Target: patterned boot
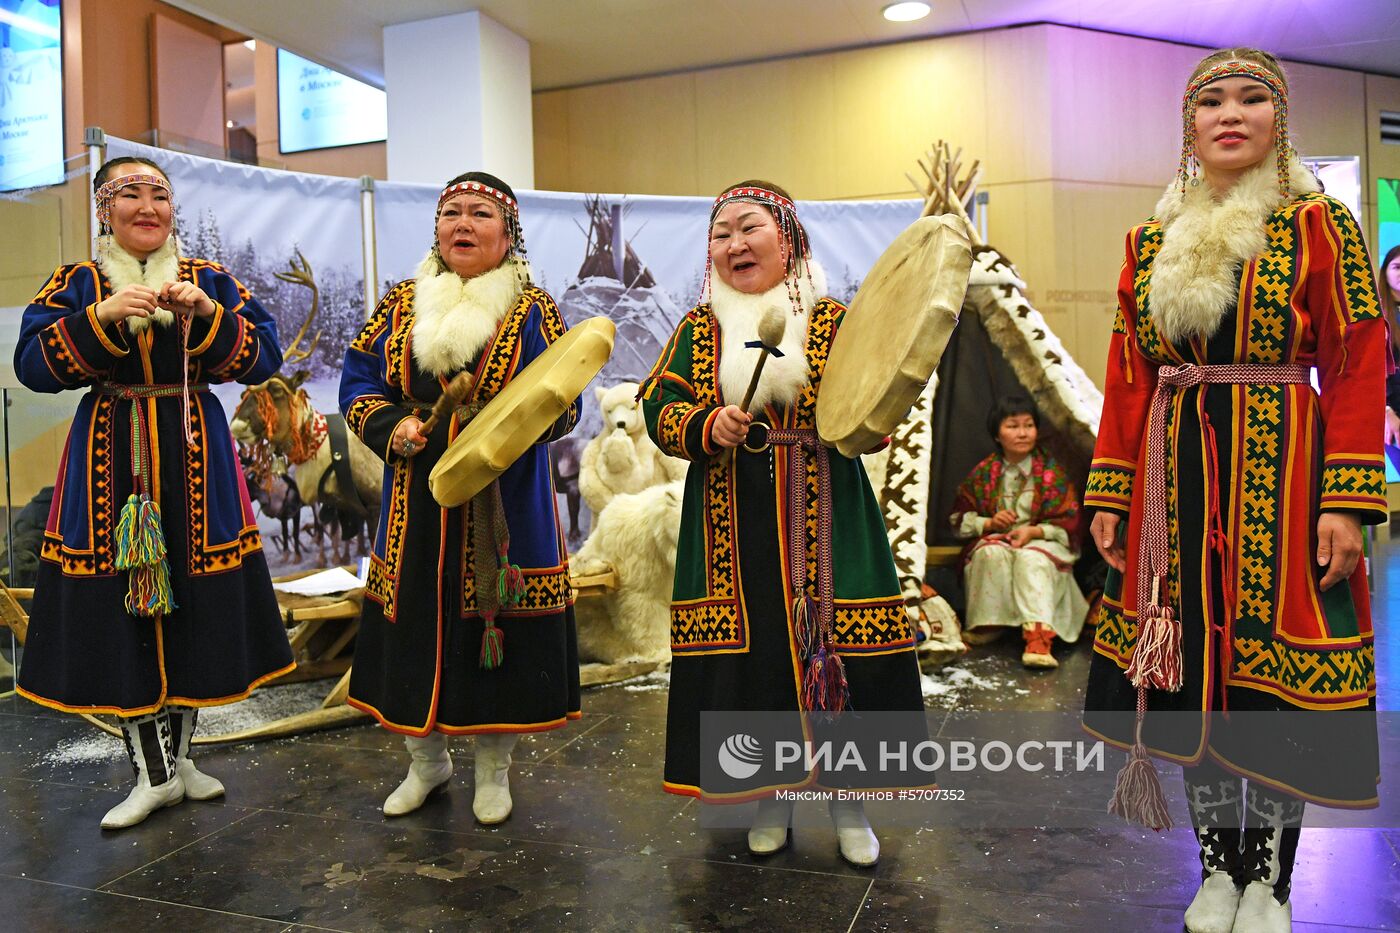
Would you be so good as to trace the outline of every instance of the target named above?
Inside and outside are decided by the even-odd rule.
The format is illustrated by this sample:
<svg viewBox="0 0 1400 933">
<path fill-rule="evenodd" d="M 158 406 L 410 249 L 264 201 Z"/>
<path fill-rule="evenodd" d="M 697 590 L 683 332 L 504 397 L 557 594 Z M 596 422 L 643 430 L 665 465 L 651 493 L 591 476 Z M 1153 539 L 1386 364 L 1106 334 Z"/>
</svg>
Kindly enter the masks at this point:
<svg viewBox="0 0 1400 933">
<path fill-rule="evenodd" d="M 1218 768 L 1206 767 L 1185 769 L 1187 800 L 1200 850 L 1202 883 L 1184 917 L 1187 933 L 1230 933 L 1234 928 L 1236 913 L 1240 901 L 1241 839 L 1243 788 L 1241 779 Z"/>
<path fill-rule="evenodd" d="M 1237 933 L 1288 933 L 1291 929 L 1291 903 L 1289 899 L 1292 873 L 1304 810 L 1304 801 L 1259 787 L 1251 780 L 1246 797 L 1246 819 L 1243 837 L 1243 878 L 1248 882 L 1241 899 L 1233 930 Z"/>
<path fill-rule="evenodd" d="M 158 809 L 176 805 L 183 800 L 185 791 L 182 780 L 175 768 L 168 717 L 162 713 L 123 720 L 121 726 L 127 752 L 137 776 L 136 785 L 125 801 L 108 811 L 101 823 L 103 829 L 120 829 L 137 825 Z"/>
<path fill-rule="evenodd" d="M 199 771 L 188 756 L 192 739 L 197 726 L 198 710 L 191 707 L 167 706 L 172 737 L 172 746 L 175 752 L 175 769 L 184 784 L 186 797 L 193 800 L 202 801 L 215 799 L 224 795 L 225 787 L 220 781 Z"/>
<path fill-rule="evenodd" d="M 424 737 L 405 736 L 405 744 L 409 751 L 412 759 L 407 776 L 385 801 L 383 808 L 384 815 L 391 817 L 401 816 L 415 811 L 421 807 L 429 794 L 449 780 L 453 772 L 446 735 L 433 731 Z"/>
<path fill-rule="evenodd" d="M 478 822 L 484 825 L 494 825 L 503 822 L 510 816 L 513 806 L 509 785 L 509 769 L 512 762 L 511 753 L 518 739 L 518 734 L 504 733 L 500 734 L 481 734 L 476 737 L 474 815 Z"/>
</svg>

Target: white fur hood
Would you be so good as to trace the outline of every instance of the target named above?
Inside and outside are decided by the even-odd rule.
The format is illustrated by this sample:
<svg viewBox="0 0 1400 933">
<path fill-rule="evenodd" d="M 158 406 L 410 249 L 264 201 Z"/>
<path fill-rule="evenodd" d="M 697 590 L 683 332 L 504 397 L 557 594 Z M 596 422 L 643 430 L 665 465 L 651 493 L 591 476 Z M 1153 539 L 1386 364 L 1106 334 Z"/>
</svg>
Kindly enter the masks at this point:
<svg viewBox="0 0 1400 933">
<path fill-rule="evenodd" d="M 443 266 L 431 254 L 420 263 L 415 279 L 414 314 L 411 336 L 413 358 L 420 369 L 434 376 L 445 376 L 462 368 L 476 358 L 522 293 L 516 260 L 507 260 L 495 269 L 467 280 Z"/>
<path fill-rule="evenodd" d="M 769 307 L 775 306 L 782 310 L 786 324 L 780 348 L 784 356 L 769 356 L 750 407 L 755 412 L 768 402 L 780 407 L 792 403 L 808 383 L 808 368 L 805 351 L 810 313 L 819 299 L 828 293 L 825 272 L 813 259 L 806 264 L 814 288 L 806 287 L 807 274 L 801 274 L 801 314 L 794 314 L 785 281 L 761 294 L 743 294 L 724 283 L 715 275 L 711 275 L 711 307 L 720 328 L 718 382 L 725 403 L 737 405 L 742 401 L 753 374 L 759 351 L 745 347 L 746 343 L 758 340 L 758 322 Z"/>
<path fill-rule="evenodd" d="M 1152 263 L 1149 305 L 1153 322 L 1165 339 L 1178 344 L 1195 337 L 1209 338 L 1237 299 L 1239 274 L 1244 265 L 1263 252 L 1267 244 L 1265 225 L 1269 216 L 1300 194 L 1319 191 L 1320 185 L 1304 165 L 1295 158 L 1290 167 L 1290 195 L 1279 192 L 1275 158 L 1271 156 L 1243 175 L 1221 200 L 1216 199 L 1208 182 L 1183 188 L 1174 180 L 1158 203 L 1155 214 L 1163 230 L 1162 245 Z"/>
<path fill-rule="evenodd" d="M 127 286 L 137 284 L 159 291 L 164 284 L 178 281 L 179 253 L 177 241 L 173 235 L 144 262 L 138 260 L 121 247 L 110 234 L 98 238 L 96 264 L 107 279 L 114 293 Z M 153 323 L 165 328 L 174 323 L 174 313 L 160 307 L 149 317 L 132 316 L 124 319 L 129 334 L 139 334 Z"/>
</svg>

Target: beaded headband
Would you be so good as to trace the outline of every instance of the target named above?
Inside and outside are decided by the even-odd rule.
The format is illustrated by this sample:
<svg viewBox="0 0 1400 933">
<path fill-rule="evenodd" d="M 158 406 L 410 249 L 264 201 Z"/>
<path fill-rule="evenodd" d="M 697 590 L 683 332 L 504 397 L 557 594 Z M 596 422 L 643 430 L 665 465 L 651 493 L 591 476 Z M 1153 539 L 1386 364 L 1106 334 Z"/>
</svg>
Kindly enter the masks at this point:
<svg viewBox="0 0 1400 933">
<path fill-rule="evenodd" d="M 150 185 L 162 189 L 169 195 L 174 195 L 168 179 L 156 174 L 136 173 L 122 176 L 107 181 L 97 189 L 94 196 L 99 224 L 104 228 L 110 228 L 111 212 L 111 203 L 116 193 L 123 188 L 140 184 Z"/>
<path fill-rule="evenodd" d="M 1271 90 L 1274 106 L 1274 136 L 1277 159 L 1277 173 L 1280 190 L 1287 195 L 1289 189 L 1289 170 L 1294 154 L 1287 132 L 1287 90 L 1279 76 L 1259 63 L 1240 60 L 1230 60 L 1214 65 L 1188 83 L 1182 100 L 1183 141 L 1178 170 L 1178 177 L 1183 190 L 1187 184 L 1196 185 L 1199 165 L 1196 154 L 1197 141 L 1195 123 L 1199 95 L 1211 84 L 1226 77 L 1248 77 L 1257 80 Z"/>
<path fill-rule="evenodd" d="M 807 259 L 810 251 L 805 231 L 797 217 L 795 204 L 792 200 L 772 190 L 756 186 L 738 186 L 725 191 L 714 200 L 708 220 L 712 226 L 716 216 L 726 204 L 737 201 L 759 204 L 771 210 L 779 228 L 781 244 L 781 255 L 785 271 L 784 279 L 794 314 L 800 314 L 802 309 L 799 268 L 811 292 L 816 291 L 810 273 L 805 263 L 798 265 L 796 258 Z M 707 247 L 705 271 L 700 301 L 704 303 L 711 295 L 711 279 L 713 264 L 710 252 Z"/>
<path fill-rule="evenodd" d="M 500 190 L 480 182 L 472 181 L 466 181 L 445 187 L 438 200 L 437 209 L 440 213 L 443 204 L 452 198 L 465 193 L 478 194 L 490 197 L 501 204 L 512 213 L 518 212 L 518 205 L 515 199 Z"/>
<path fill-rule="evenodd" d="M 711 222 L 725 203 L 734 200 L 740 200 L 763 204 L 793 212 L 795 217 L 796 205 L 789 199 L 771 190 L 759 187 L 746 186 L 733 188 L 719 195 L 714 201 L 710 214 Z"/>
<path fill-rule="evenodd" d="M 478 195 L 496 202 L 502 209 L 502 217 L 510 244 L 505 258 L 517 260 L 516 273 L 519 284 L 522 290 L 531 284 L 528 259 L 519 217 L 518 202 L 506 192 L 478 181 L 464 181 L 445 187 L 439 197 L 436 208 L 431 253 L 443 269 L 448 268 L 439 248 L 437 230 L 437 220 L 446 201 L 463 194 Z"/>
</svg>

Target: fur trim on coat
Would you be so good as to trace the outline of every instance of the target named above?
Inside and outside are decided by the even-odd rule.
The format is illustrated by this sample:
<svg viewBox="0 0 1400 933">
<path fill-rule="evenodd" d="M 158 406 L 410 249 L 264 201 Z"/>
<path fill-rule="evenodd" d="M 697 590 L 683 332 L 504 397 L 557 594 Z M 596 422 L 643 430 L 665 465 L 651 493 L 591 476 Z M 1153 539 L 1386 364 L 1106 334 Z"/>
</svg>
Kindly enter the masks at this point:
<svg viewBox="0 0 1400 933">
<path fill-rule="evenodd" d="M 1274 158 L 1270 156 L 1242 175 L 1222 200 L 1217 200 L 1209 183 L 1183 188 L 1174 180 L 1159 201 L 1154 214 L 1163 230 L 1162 245 L 1152 263 L 1149 301 L 1155 326 L 1168 341 L 1179 344 L 1193 337 L 1209 338 L 1237 301 L 1240 270 L 1267 247 L 1265 225 L 1269 216 L 1299 195 L 1321 190 L 1317 181 L 1302 163 L 1295 158 L 1290 169 L 1290 194 L 1284 195 L 1279 190 Z"/>
<path fill-rule="evenodd" d="M 800 316 L 793 313 L 786 281 L 761 294 L 744 294 L 725 284 L 714 274 L 711 278 L 711 307 L 720 327 L 718 381 L 725 404 L 740 404 L 751 380 L 759 351 L 745 347 L 746 343 L 757 340 L 759 320 L 767 309 L 775 306 L 783 312 L 786 324 L 780 348 L 784 356 L 769 355 L 749 410 L 758 411 L 769 402 L 780 408 L 793 402 L 809 381 L 805 349 L 810 312 L 820 298 L 826 295 L 827 284 L 824 270 L 812 259 L 807 264 L 814 290 L 806 288 L 806 274 L 800 274 L 802 310 Z"/>
<path fill-rule="evenodd" d="M 98 238 L 96 264 L 107 279 L 114 293 L 129 285 L 142 285 L 158 292 L 164 284 L 178 281 L 179 263 L 178 245 L 174 236 L 168 237 L 164 244 L 148 256 L 144 262 L 138 260 L 118 244 L 114 236 L 105 235 Z M 159 308 L 148 317 L 131 316 L 124 319 L 128 333 L 135 335 L 142 332 L 153 323 L 165 328 L 174 323 L 174 313 L 167 309 Z"/>
<path fill-rule="evenodd" d="M 414 314 L 411 336 L 413 359 L 420 369 L 434 376 L 445 376 L 463 368 L 477 357 L 522 293 L 516 261 L 508 259 L 495 269 L 469 279 L 447 269 L 431 254 L 419 265 L 415 279 Z"/>
</svg>

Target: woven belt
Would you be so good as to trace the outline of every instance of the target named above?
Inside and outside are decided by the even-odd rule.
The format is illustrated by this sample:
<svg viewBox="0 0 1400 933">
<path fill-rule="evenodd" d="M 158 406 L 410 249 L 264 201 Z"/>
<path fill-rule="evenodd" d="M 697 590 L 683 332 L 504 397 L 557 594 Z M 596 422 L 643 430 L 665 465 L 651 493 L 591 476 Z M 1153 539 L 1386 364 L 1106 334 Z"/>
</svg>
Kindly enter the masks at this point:
<svg viewBox="0 0 1400 933">
<path fill-rule="evenodd" d="M 1166 412 L 1176 392 L 1202 384 L 1240 384 L 1273 385 L 1309 383 L 1310 367 L 1300 364 L 1234 364 L 1212 365 L 1183 364 L 1158 368 L 1158 384 L 1149 409 L 1147 454 L 1142 520 L 1139 538 L 1136 609 L 1140 626 L 1160 608 L 1169 608 L 1168 579 L 1170 566 L 1167 503 L 1165 487 Z M 1202 424 L 1208 434 L 1205 446 L 1210 463 L 1207 478 L 1212 520 L 1211 538 L 1213 546 L 1223 553 L 1229 553 L 1219 521 L 1219 481 L 1213 430 L 1207 417 Z M 1129 673 L 1137 686 L 1141 683 L 1160 689 L 1177 689 L 1181 683 L 1157 683 L 1156 670 L 1144 670 L 1135 662 Z"/>
<path fill-rule="evenodd" d="M 1158 368 L 1158 383 L 1149 407 L 1143 501 L 1137 560 L 1137 636 L 1130 665 L 1124 673 L 1136 689 L 1135 735 L 1128 762 L 1118 776 L 1109 812 L 1157 830 L 1172 826 L 1161 786 L 1142 740 L 1148 689 L 1179 691 L 1182 681 L 1182 629 L 1169 600 L 1170 545 L 1165 477 L 1166 411 L 1178 391 L 1203 384 L 1268 385 L 1303 384 L 1310 382 L 1310 367 L 1302 364 L 1235 364 L 1201 365 L 1191 363 Z M 1213 427 L 1202 406 L 1203 445 L 1208 462 L 1207 489 L 1210 510 L 1209 547 L 1219 553 L 1223 562 L 1222 574 L 1228 587 L 1233 587 L 1230 544 L 1223 531 L 1219 507 L 1219 472 Z M 1233 606 L 1227 605 L 1222 623 L 1211 627 L 1218 639 L 1216 650 L 1221 673 L 1221 696 L 1223 709 L 1233 646 Z"/>
<path fill-rule="evenodd" d="M 131 466 L 134 490 L 121 509 L 115 535 L 115 568 L 128 571 L 128 593 L 124 603 L 129 613 L 142 617 L 163 617 L 175 608 L 159 505 L 152 497 L 153 481 L 152 473 L 153 453 L 150 444 L 144 399 L 181 396 L 184 400 L 183 418 L 186 443 L 194 444 L 189 415 L 189 392 L 207 390 L 208 384 L 177 384 L 128 385 L 103 382 L 94 388 L 99 395 L 129 401 Z"/>
<path fill-rule="evenodd" d="M 849 706 L 849 690 L 842 661 L 834 645 L 834 588 L 832 571 L 831 486 L 829 453 L 815 430 L 767 428 L 766 444 L 790 447 L 787 493 L 787 547 L 790 586 L 794 594 L 793 619 L 801 659 L 805 666 L 801 701 L 806 710 L 838 712 Z M 807 530 L 807 474 L 809 460 L 815 460 L 818 488 L 818 510 L 816 536 L 816 601 L 808 595 Z"/>
<path fill-rule="evenodd" d="M 130 385 L 115 383 L 102 383 L 97 386 L 97 391 L 103 395 L 128 399 L 166 397 L 180 395 L 186 390 L 186 386 L 179 384 L 160 384 Z M 192 392 L 209 390 L 209 383 L 188 384 L 188 390 Z"/>
</svg>

